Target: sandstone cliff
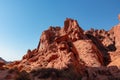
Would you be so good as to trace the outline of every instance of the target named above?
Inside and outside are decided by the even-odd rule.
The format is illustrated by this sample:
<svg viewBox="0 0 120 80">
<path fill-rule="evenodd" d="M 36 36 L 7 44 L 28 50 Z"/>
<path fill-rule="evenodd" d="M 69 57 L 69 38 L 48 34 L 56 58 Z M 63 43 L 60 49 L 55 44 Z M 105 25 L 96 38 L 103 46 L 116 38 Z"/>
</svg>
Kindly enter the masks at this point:
<svg viewBox="0 0 120 80">
<path fill-rule="evenodd" d="M 5 67 L 9 69 L 17 68 L 19 72 L 24 70 L 29 73 L 30 73 L 31 79 L 32 80 L 42 79 L 49 80 L 48 77 L 49 79 L 50 76 L 51 80 L 76 80 L 80 79 L 85 80 L 120 80 L 120 69 L 119 71 L 120 65 L 120 34 L 119 36 L 120 30 L 120 25 L 118 25 L 114 26 L 111 30 L 107 31 L 103 30 L 96 30 L 92 29 L 87 31 L 84 31 L 79 25 L 76 20 L 71 19 L 67 18 L 64 23 L 64 25 L 61 29 L 61 27 L 51 27 L 47 30 L 45 30 L 42 34 L 37 48 L 33 50 L 28 50 L 27 54 L 23 56 L 22 60 L 18 61 L 15 61 L 11 63 L 6 65 Z M 47 79 L 43 76 L 48 76 Z M 33 79 L 33 77 L 37 78 Z M 62 74 L 67 73 L 64 75 Z"/>
</svg>

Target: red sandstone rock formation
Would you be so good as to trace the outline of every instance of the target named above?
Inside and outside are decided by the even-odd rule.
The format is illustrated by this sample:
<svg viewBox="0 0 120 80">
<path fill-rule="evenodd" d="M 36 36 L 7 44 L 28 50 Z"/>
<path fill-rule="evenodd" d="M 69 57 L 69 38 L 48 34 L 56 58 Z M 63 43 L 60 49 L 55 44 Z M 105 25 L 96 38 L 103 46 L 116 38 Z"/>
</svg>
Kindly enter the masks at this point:
<svg viewBox="0 0 120 80">
<path fill-rule="evenodd" d="M 67 18 L 64 23 L 64 27 L 63 28 L 57 27 L 51 27 L 47 30 L 45 30 L 42 34 L 37 48 L 33 50 L 28 50 L 27 54 L 23 56 L 22 60 L 20 61 L 16 61 L 5 66 L 8 68 L 13 68 L 17 67 L 19 71 L 26 70 L 24 71 L 30 72 L 35 69 L 39 68 L 40 69 L 49 69 L 49 68 L 61 70 L 66 69 L 73 70 L 77 77 L 81 74 L 82 80 L 115 80 L 120 79 L 120 69 L 119 71 L 120 63 L 120 38 L 119 32 L 120 34 L 120 25 L 118 25 L 114 27 L 110 30 L 109 31 L 101 30 L 96 30 L 92 29 L 87 31 L 84 31 L 78 24 L 76 20 L 74 20 Z M 67 79 L 65 80 L 69 80 L 71 79 Z M 117 67 L 112 67 L 115 66 Z M 114 75 L 117 74 L 116 76 Z"/>
<path fill-rule="evenodd" d="M 73 67 L 75 70 L 79 72 L 81 68 L 83 68 L 86 66 L 97 67 L 104 66 L 103 55 L 102 53 L 96 46 L 92 41 L 91 39 L 87 38 L 88 37 L 84 34 L 84 30 L 80 28 L 76 20 L 68 19 L 66 19 L 65 23 L 63 28 L 57 27 L 51 27 L 47 30 L 43 32 L 41 37 L 40 40 L 38 47 L 34 50 L 28 50 L 27 54 L 25 55 L 19 64 L 17 64 L 17 67 L 21 70 L 27 70 L 29 71 L 36 67 L 47 68 L 54 68 L 58 69 L 69 68 L 69 65 Z M 87 60 L 86 58 L 87 56 Z"/>
<path fill-rule="evenodd" d="M 111 58 L 110 61 L 111 59 L 111 64 L 110 62 L 109 66 L 116 66 L 120 67 L 119 56 L 120 58 L 119 54 L 120 56 L 120 24 L 119 24 L 115 26 L 110 30 L 109 31 L 101 30 L 96 30 L 92 29 L 88 31 L 85 32 L 85 34 L 89 34 L 92 35 L 97 38 L 101 41 L 104 47 L 104 49 L 106 49 L 110 58 Z"/>
</svg>

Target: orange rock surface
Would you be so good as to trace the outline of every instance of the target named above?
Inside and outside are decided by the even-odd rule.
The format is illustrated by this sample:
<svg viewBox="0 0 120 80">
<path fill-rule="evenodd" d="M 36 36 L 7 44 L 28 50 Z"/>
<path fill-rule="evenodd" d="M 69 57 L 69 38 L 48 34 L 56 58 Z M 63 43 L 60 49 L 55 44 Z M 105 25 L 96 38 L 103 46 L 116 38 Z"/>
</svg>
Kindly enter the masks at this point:
<svg viewBox="0 0 120 80">
<path fill-rule="evenodd" d="M 60 70 L 68 70 L 74 72 L 76 77 L 82 76 L 80 78 L 83 80 L 120 80 L 120 69 L 119 71 L 120 65 L 120 25 L 118 25 L 114 26 L 111 30 L 107 31 L 103 30 L 97 30 L 93 29 L 86 31 L 83 30 L 79 25 L 76 20 L 75 20 L 68 18 L 67 18 L 64 23 L 64 25 L 61 29 L 61 27 L 51 27 L 47 30 L 45 30 L 42 34 L 37 48 L 33 50 L 28 50 L 28 52 L 23 56 L 22 60 L 18 61 L 15 61 L 11 63 L 6 65 L 5 67 L 10 69 L 14 68 L 18 68 L 19 71 L 23 71 L 24 70 L 29 73 L 32 74 L 37 73 L 35 72 L 31 73 L 31 71 L 38 69 L 42 69 L 45 71 L 52 71 L 48 74 L 53 74 L 49 76 L 59 77 L 56 75 L 62 75 Z M 63 80 L 74 80 L 72 79 L 64 78 L 66 79 L 60 79 Z M 38 70 L 39 72 L 39 76 L 40 74 L 42 75 L 40 71 Z M 54 68 L 55 70 L 56 72 L 54 72 Z M 58 71 L 56 71 L 57 68 Z M 8 78 L 10 77 L 9 75 Z"/>
</svg>

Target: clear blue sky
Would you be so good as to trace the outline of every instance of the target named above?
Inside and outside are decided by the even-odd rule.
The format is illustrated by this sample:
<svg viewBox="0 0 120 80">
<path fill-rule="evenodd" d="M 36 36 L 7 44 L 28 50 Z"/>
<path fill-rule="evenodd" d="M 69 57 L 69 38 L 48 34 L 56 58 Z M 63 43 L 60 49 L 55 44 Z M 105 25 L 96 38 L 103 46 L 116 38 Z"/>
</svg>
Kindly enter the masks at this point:
<svg viewBox="0 0 120 80">
<path fill-rule="evenodd" d="M 41 34 L 43 30 L 47 29 L 50 26 L 63 26 L 63 23 L 66 18 L 67 17 L 72 18 L 78 20 L 79 24 L 82 28 L 86 30 L 91 28 L 92 27 L 98 29 L 104 29 L 108 30 L 113 26 L 119 23 L 118 22 L 117 16 L 120 12 L 120 0 L 0 0 L 0 57 L 10 61 L 11 60 L 17 60 L 21 59 L 28 49 L 33 49 L 37 47 L 39 40 Z"/>
</svg>

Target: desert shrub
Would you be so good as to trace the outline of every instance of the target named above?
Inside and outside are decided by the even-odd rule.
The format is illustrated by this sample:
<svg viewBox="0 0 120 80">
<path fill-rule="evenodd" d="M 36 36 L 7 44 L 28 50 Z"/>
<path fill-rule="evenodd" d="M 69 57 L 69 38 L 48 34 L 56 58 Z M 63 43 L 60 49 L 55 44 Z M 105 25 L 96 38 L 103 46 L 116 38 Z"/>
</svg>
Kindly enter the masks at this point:
<svg viewBox="0 0 120 80">
<path fill-rule="evenodd" d="M 18 75 L 19 71 L 17 67 L 14 68 L 10 69 L 9 69 L 8 73 L 12 74 L 13 73 L 17 73 Z"/>
<path fill-rule="evenodd" d="M 67 69 L 69 68 L 61 70 L 60 71 L 59 73 L 61 78 L 68 80 L 81 80 L 81 76 L 80 75 L 78 76 L 76 72 L 75 73 L 74 69 Z"/>
<path fill-rule="evenodd" d="M 37 77 L 39 80 L 81 80 L 81 76 L 79 76 L 75 73 L 73 69 L 66 69 L 60 70 L 52 68 L 41 68 L 43 69 L 38 69 L 31 71 L 31 73 L 33 77 Z"/>
<path fill-rule="evenodd" d="M 20 72 L 16 77 L 15 80 L 31 80 L 29 74 L 25 71 Z"/>
<path fill-rule="evenodd" d="M 39 69 L 31 71 L 31 72 L 33 75 L 34 78 L 36 76 L 40 78 L 38 79 L 43 78 L 48 78 L 54 75 L 54 76 L 58 77 L 58 73 L 59 73 L 57 69 L 47 68 L 48 69 L 43 68 L 41 69 Z"/>
</svg>

